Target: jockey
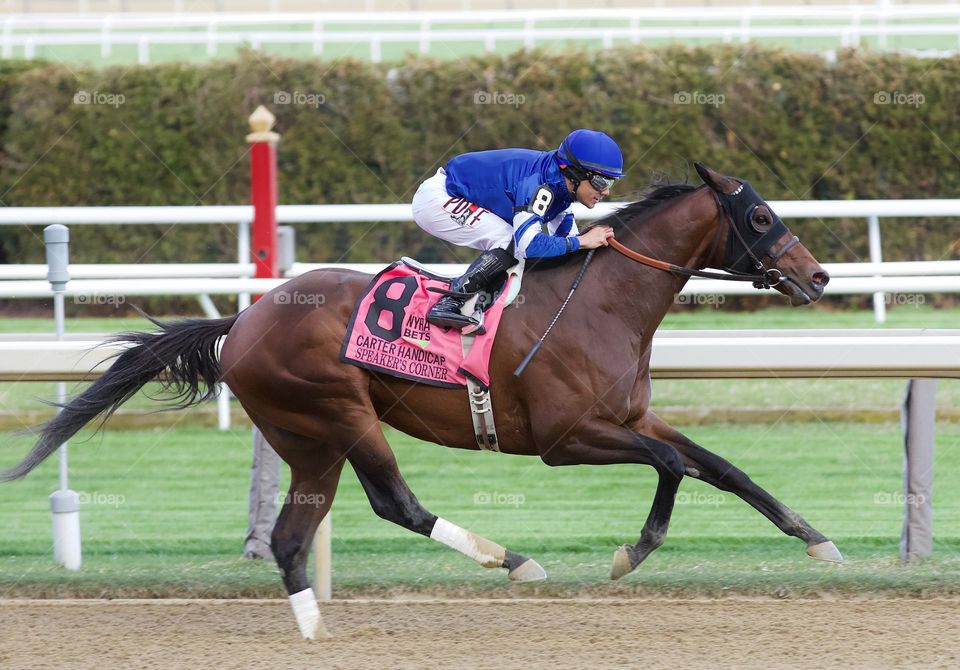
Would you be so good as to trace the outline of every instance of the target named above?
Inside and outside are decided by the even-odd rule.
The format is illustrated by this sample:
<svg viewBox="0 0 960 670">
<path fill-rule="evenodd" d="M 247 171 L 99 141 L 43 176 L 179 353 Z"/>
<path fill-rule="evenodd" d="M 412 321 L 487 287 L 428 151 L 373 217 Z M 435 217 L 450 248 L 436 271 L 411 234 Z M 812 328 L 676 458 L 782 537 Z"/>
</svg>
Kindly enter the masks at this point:
<svg viewBox="0 0 960 670">
<path fill-rule="evenodd" d="M 416 223 L 430 234 L 453 244 L 484 250 L 463 275 L 451 281 L 450 290 L 465 295 L 445 295 L 431 308 L 427 318 L 430 323 L 459 330 L 477 321 L 459 312 L 471 294 L 484 290 L 493 291 L 507 270 L 521 259 L 553 257 L 607 245 L 614 234 L 609 226 L 596 226 L 579 235 L 571 207 L 574 200 L 591 209 L 608 194 L 616 180 L 624 176 L 622 154 L 615 141 L 602 132 L 580 128 L 570 133 L 556 150 L 506 149 L 467 153 L 456 156 L 419 187 L 413 199 L 413 212 Z"/>
</svg>

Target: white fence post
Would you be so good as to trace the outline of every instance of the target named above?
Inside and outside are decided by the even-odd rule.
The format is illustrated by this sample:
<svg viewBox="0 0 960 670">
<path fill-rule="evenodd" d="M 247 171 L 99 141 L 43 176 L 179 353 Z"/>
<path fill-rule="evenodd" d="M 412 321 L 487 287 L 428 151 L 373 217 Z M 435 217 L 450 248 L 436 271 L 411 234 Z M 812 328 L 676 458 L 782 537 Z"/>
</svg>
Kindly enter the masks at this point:
<svg viewBox="0 0 960 670">
<path fill-rule="evenodd" d="M 878 216 L 872 214 L 868 219 L 868 234 L 870 261 L 873 263 L 882 263 L 882 253 L 881 236 Z M 886 297 L 884 292 L 878 291 L 873 294 L 873 303 L 875 319 L 876 323 L 885 323 L 886 317 L 885 301 Z"/>
<path fill-rule="evenodd" d="M 329 510 L 320 524 L 314 537 L 313 545 L 314 549 L 314 584 L 318 601 L 329 601 L 332 597 L 332 510 Z"/>
<path fill-rule="evenodd" d="M 251 262 L 250 222 L 246 220 L 240 220 L 237 225 L 238 235 L 237 239 L 238 259 L 238 263 L 242 265 Z M 238 293 L 238 312 L 244 310 L 250 306 L 251 302 L 251 293 Z"/>
<path fill-rule="evenodd" d="M 67 444 L 63 443 L 59 448 L 59 489 L 49 496 L 52 516 L 54 560 L 68 570 L 75 571 L 81 568 L 81 543 L 78 494 L 68 488 Z M 69 231 L 66 226 L 55 224 L 43 229 L 48 269 L 47 279 L 54 294 L 54 316 L 57 341 L 63 341 L 65 313 L 64 293 L 69 277 Z M 66 400 L 66 384 L 60 380 L 57 384 L 57 403 L 63 404 Z"/>
</svg>

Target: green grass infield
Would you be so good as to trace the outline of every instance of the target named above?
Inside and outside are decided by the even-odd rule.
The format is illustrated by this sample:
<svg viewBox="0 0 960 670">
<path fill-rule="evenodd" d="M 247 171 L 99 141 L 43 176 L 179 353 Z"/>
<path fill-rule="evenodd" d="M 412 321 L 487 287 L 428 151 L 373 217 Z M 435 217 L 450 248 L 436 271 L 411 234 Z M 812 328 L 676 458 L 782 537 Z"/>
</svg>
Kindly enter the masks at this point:
<svg viewBox="0 0 960 670">
<path fill-rule="evenodd" d="M 925 596 L 958 594 L 960 581 L 960 499 L 954 494 L 960 479 L 960 427 L 940 426 L 937 436 L 933 558 L 905 566 L 898 561 L 898 546 L 903 509 L 901 436 L 898 424 L 773 423 L 762 425 L 695 426 L 685 430 L 690 437 L 726 457 L 833 540 L 848 559 L 842 566 L 807 559 L 802 542 L 782 535 L 771 523 L 736 497 L 688 478 L 681 485 L 667 542 L 631 575 L 614 584 L 608 580 L 611 559 L 618 544 L 635 541 L 648 511 L 656 481 L 652 468 L 635 466 L 549 468 L 537 459 L 443 449 L 387 431 L 405 477 L 423 504 L 432 512 L 540 561 L 550 578 L 536 585 L 510 585 L 502 570 L 485 570 L 453 551 L 375 517 L 352 471 L 345 470 L 333 508 L 333 574 L 335 598 L 413 593 L 514 597 L 544 595 L 613 595 L 716 596 L 747 594 L 783 597 L 843 593 Z M 0 597 L 268 597 L 284 596 L 275 564 L 241 559 L 246 520 L 251 444 L 249 429 L 228 431 L 184 426 L 147 431 L 110 431 L 70 445 L 70 484 L 80 494 L 84 560 L 79 572 L 67 572 L 53 564 L 48 496 L 57 486 L 57 458 L 51 458 L 24 480 L 0 485 L 0 513 L 5 531 L 0 538 Z M 3 433 L 2 466 L 12 465 L 32 443 L 28 436 Z"/>
</svg>

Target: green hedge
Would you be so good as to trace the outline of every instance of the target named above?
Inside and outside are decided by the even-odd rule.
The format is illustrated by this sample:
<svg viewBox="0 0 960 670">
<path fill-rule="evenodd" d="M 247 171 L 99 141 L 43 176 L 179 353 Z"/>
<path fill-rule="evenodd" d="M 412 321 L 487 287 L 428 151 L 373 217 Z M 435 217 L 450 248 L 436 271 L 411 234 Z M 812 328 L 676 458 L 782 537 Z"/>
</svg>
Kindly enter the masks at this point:
<svg viewBox="0 0 960 670">
<path fill-rule="evenodd" d="M 247 115 L 264 103 L 278 116 L 281 203 L 408 203 L 420 181 L 458 152 L 508 146 L 554 147 L 568 130 L 582 125 L 604 129 L 621 143 L 630 172 L 614 196 L 630 200 L 657 174 L 696 179 L 689 165 L 694 159 L 751 181 L 768 199 L 956 198 L 960 184 L 960 133 L 954 93 L 960 89 L 960 59 L 931 60 L 888 54 L 844 53 L 833 63 L 813 55 L 750 47 L 634 49 L 562 55 L 530 52 L 447 61 L 413 59 L 393 67 L 356 61 L 286 60 L 249 51 L 236 61 L 90 70 L 51 64 L 0 63 L 0 199 L 4 205 L 175 205 L 244 203 L 248 201 Z M 177 226 L 74 227 L 72 255 L 77 262 L 226 261 L 235 256 L 233 227 Z M 453 259 L 450 252 L 412 225 L 384 224 L 303 225 L 298 228 L 299 260 L 371 261 L 411 254 L 428 261 Z M 938 259 L 959 256 L 957 221 L 939 219 L 884 226 L 884 251 L 886 260 Z M 867 256 L 866 225 L 862 220 L 792 223 L 816 256 L 829 261 L 850 261 Z M 38 229 L 0 227 L 0 263 L 42 261 Z M 100 104 L 74 104 L 79 90 L 95 93 Z M 275 104 L 280 91 L 297 95 L 303 104 Z M 498 104 L 477 104 L 478 90 L 497 95 Z M 894 105 L 874 102 L 882 91 L 893 94 Z"/>
</svg>

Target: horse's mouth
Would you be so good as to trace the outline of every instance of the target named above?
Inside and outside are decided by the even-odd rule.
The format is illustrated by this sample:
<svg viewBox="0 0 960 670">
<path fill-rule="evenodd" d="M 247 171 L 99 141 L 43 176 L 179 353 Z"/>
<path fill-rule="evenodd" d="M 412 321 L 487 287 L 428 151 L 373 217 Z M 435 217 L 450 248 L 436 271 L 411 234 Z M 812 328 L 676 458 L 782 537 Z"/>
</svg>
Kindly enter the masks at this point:
<svg viewBox="0 0 960 670">
<path fill-rule="evenodd" d="M 785 295 L 789 298 L 791 306 L 801 306 L 811 304 L 818 301 L 822 296 L 822 290 L 817 292 L 812 295 L 809 293 L 794 280 L 785 276 L 777 287 Z"/>
</svg>

